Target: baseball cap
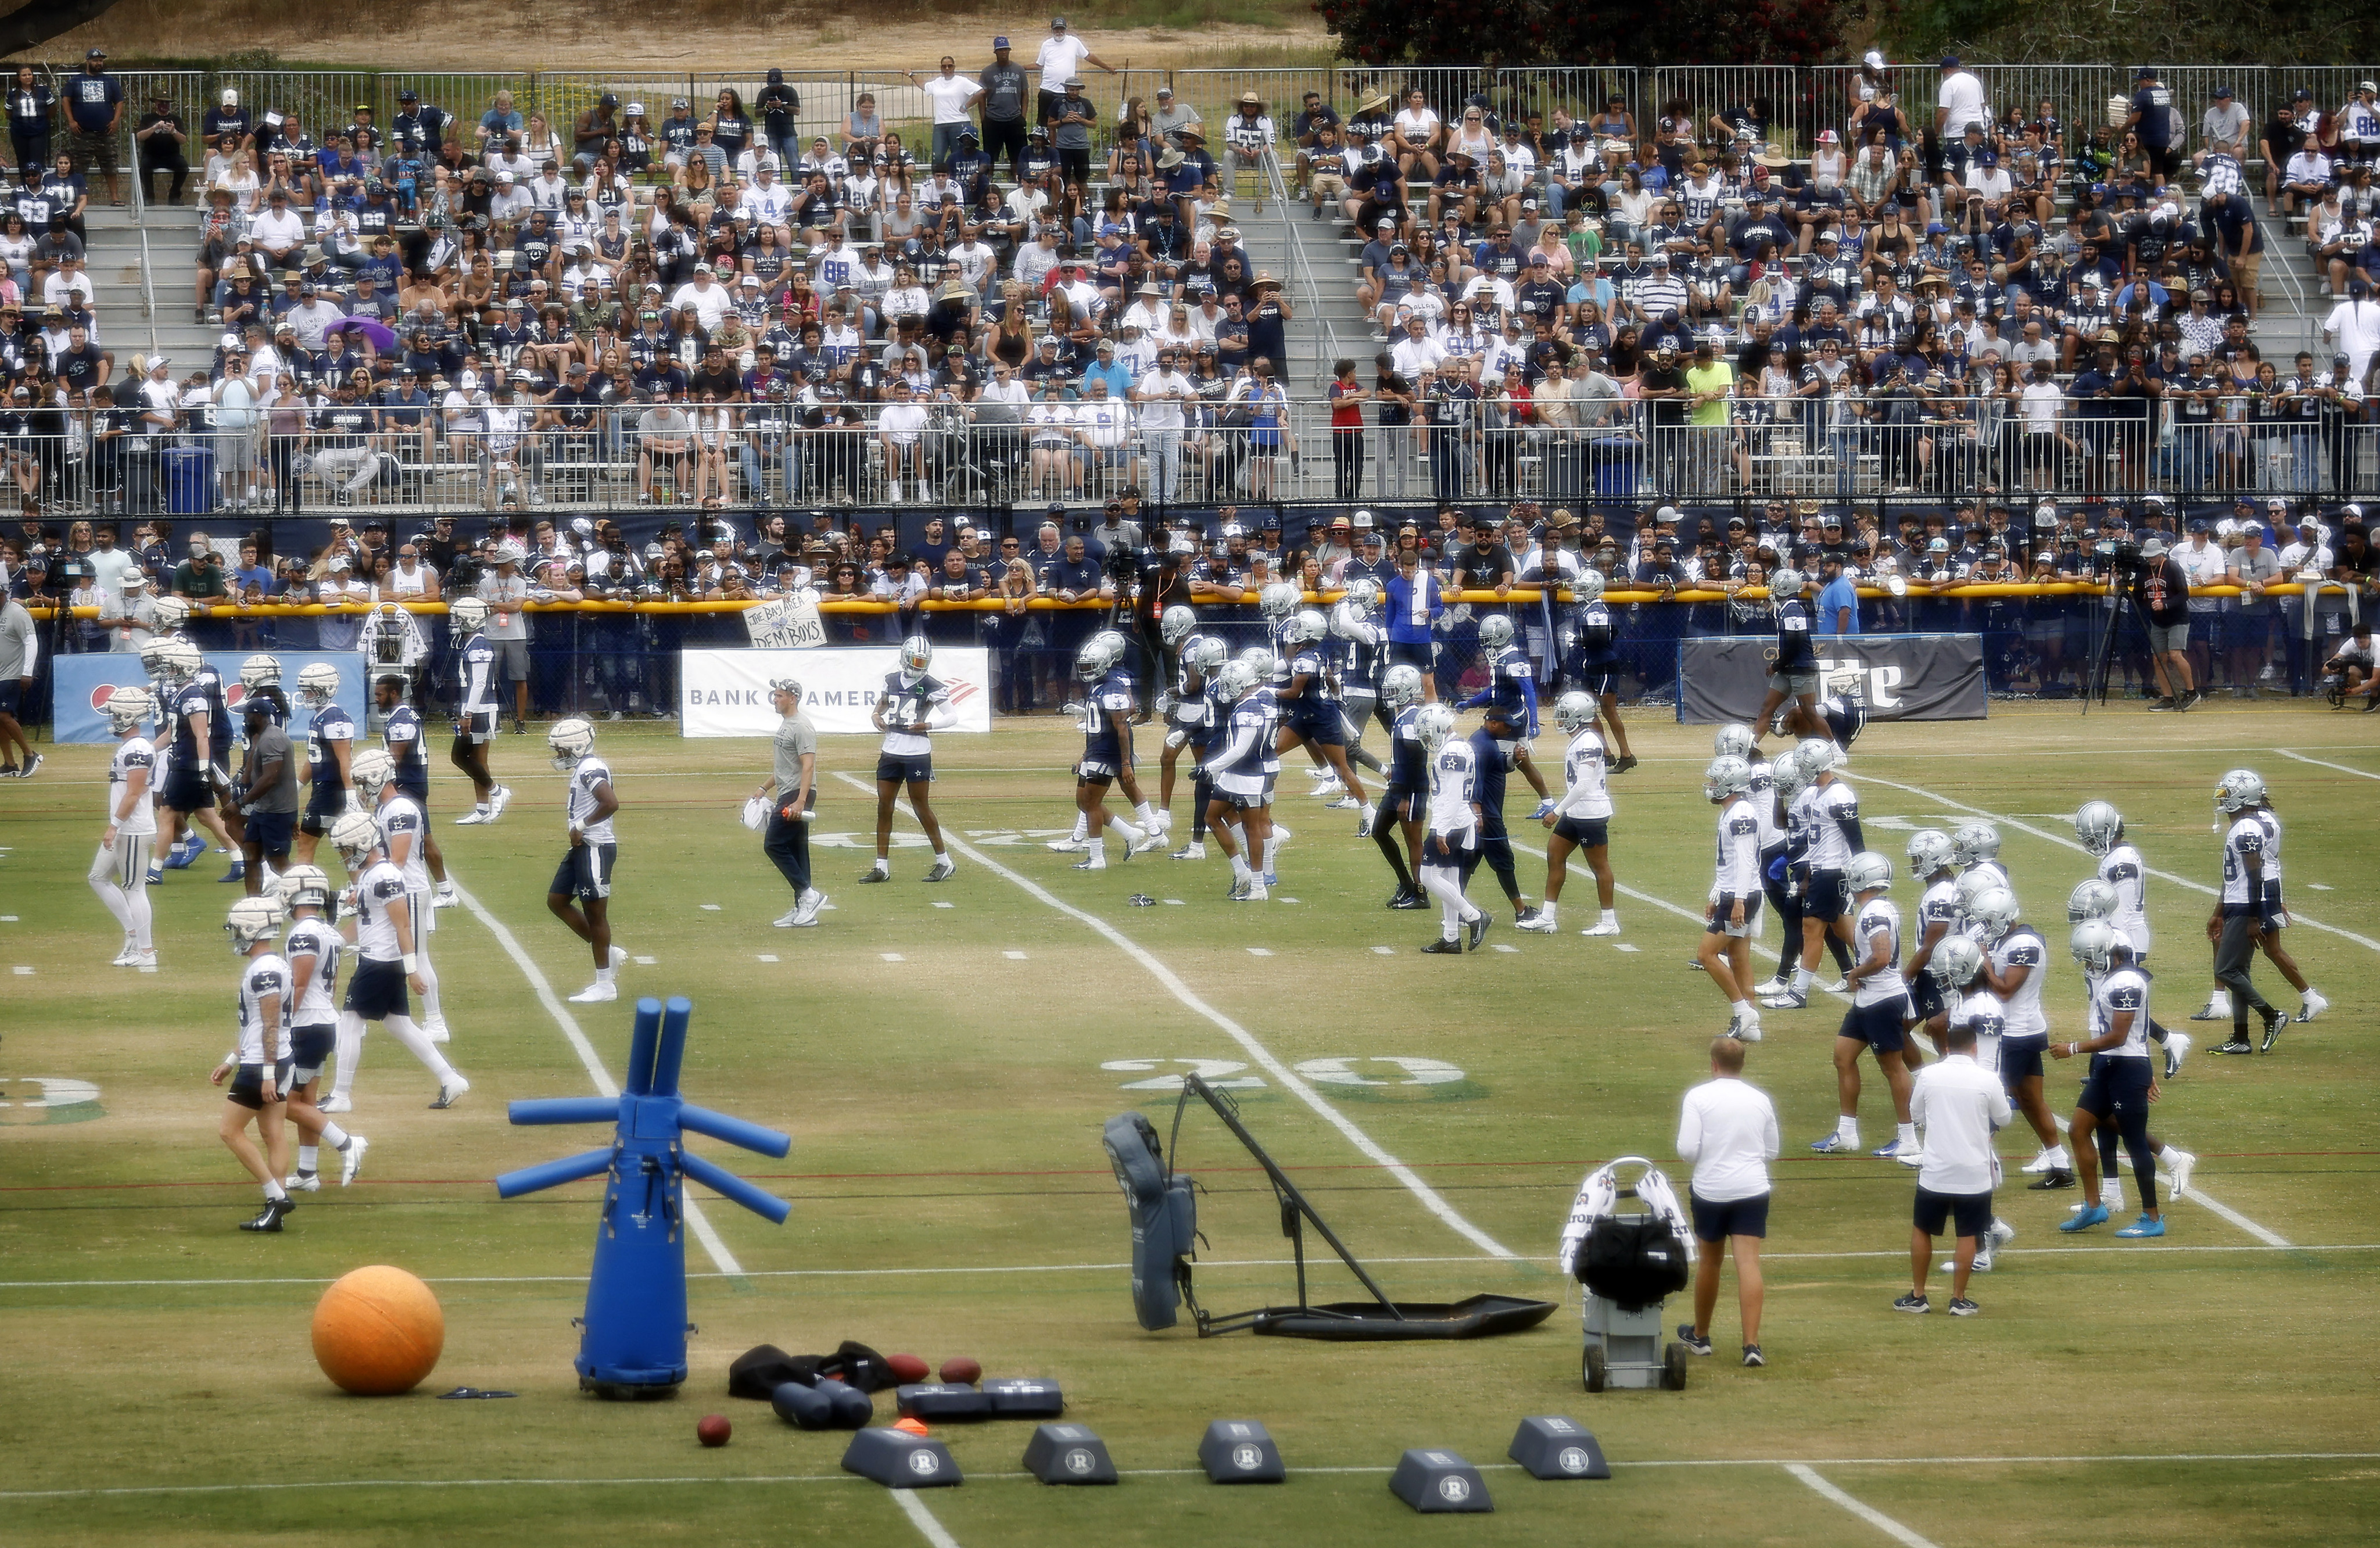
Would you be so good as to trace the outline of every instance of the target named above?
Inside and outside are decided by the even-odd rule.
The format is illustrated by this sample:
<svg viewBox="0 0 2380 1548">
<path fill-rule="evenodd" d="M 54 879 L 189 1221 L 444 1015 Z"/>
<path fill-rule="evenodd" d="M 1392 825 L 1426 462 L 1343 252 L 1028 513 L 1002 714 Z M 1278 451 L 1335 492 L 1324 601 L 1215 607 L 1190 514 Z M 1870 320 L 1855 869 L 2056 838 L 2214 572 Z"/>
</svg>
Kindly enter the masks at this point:
<svg viewBox="0 0 2380 1548">
<path fill-rule="evenodd" d="M 1009 38 L 1004 35 L 995 35 L 990 45 L 996 50 L 1008 49 L 1011 45 Z"/>
<path fill-rule="evenodd" d="M 2214 89 L 2213 97 L 2216 100 L 2230 100 L 2234 95 L 2232 88 L 2228 85 L 2218 85 Z"/>
</svg>

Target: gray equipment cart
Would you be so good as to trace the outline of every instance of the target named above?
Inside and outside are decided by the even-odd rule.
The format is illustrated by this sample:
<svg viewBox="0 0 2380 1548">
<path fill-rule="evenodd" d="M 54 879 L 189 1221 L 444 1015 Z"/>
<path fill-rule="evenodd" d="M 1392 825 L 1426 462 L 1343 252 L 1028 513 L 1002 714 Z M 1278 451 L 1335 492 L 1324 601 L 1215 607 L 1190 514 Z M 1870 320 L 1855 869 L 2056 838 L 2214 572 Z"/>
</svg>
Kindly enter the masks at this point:
<svg viewBox="0 0 2380 1548">
<path fill-rule="evenodd" d="M 1612 1389 L 1684 1389 L 1687 1378 L 1687 1351 L 1682 1343 L 1666 1339 L 1665 1296 L 1684 1284 L 1672 1276 L 1688 1264 L 1666 1262 L 1676 1255 L 1675 1237 L 1649 1207 L 1622 1214 L 1616 1210 L 1595 1221 L 1579 1250 L 1577 1272 L 1581 1281 L 1584 1341 L 1582 1374 L 1585 1390 L 1592 1394 Z M 1654 1261 L 1649 1272 L 1633 1275 L 1644 1288 L 1621 1294 L 1650 1294 L 1650 1298 L 1632 1301 L 1602 1293 L 1588 1279 L 1587 1258 L 1601 1232 L 1628 1248 L 1632 1256 L 1650 1256 Z M 1619 1158 L 1612 1166 L 1639 1165 L 1638 1182 L 1657 1170 L 1649 1161 L 1633 1156 Z M 1621 1186 L 1615 1202 L 1642 1200 L 1636 1186 Z M 1607 1277 L 1600 1288 L 1616 1287 Z"/>
</svg>

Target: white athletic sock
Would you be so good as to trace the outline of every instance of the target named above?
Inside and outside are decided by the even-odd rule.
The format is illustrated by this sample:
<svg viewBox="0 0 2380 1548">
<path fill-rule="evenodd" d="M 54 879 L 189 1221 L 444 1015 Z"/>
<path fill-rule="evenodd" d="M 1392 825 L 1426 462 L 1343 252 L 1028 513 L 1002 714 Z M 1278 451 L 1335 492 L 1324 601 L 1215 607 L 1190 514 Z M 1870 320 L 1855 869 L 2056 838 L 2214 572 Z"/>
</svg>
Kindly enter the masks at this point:
<svg viewBox="0 0 2380 1548">
<path fill-rule="evenodd" d="M 1599 911 L 1599 924 L 1616 925 L 1618 921 L 1615 909 L 1604 908 Z"/>
<path fill-rule="evenodd" d="M 1137 845 L 1147 836 L 1144 829 L 1116 815 L 1109 814 L 1109 824 L 1113 827 L 1128 845 Z"/>
<path fill-rule="evenodd" d="M 1740 999 L 1730 1002 L 1731 1020 L 1737 1024 L 1753 1018 L 1754 1014 L 1753 1008 L 1748 1001 Z"/>
<path fill-rule="evenodd" d="M 335 1024 L 334 1043 L 337 1066 L 331 1094 L 338 1099 L 350 1095 L 358 1067 L 366 1026 L 361 1018 L 350 1012 L 342 1011 Z"/>
<path fill-rule="evenodd" d="M 1103 836 L 1088 838 L 1087 843 L 1089 858 L 1094 862 L 1105 862 L 1105 840 Z"/>
<path fill-rule="evenodd" d="M 1844 1143 L 1854 1145 L 1858 1142 L 1857 1122 L 1855 1116 L 1844 1115 L 1839 1117 L 1838 1136 Z"/>
<path fill-rule="evenodd" d="M 325 1120 L 319 1142 L 328 1145 L 335 1151 L 344 1152 L 349 1147 L 350 1136 L 334 1122 Z"/>
<path fill-rule="evenodd" d="M 1915 1125 L 1912 1123 L 1898 1123 L 1896 1127 L 1896 1137 L 1898 1143 L 1905 1147 L 1914 1146 L 1918 1143 Z"/>
<path fill-rule="evenodd" d="M 1814 977 L 1812 970 L 1805 968 L 1797 967 L 1793 971 L 1792 989 L 1806 995 L 1810 989 Z"/>
<path fill-rule="evenodd" d="M 315 1144 L 303 1144 L 297 1148 L 297 1170 L 302 1175 L 312 1174 L 318 1169 L 319 1149 Z"/>
<path fill-rule="evenodd" d="M 1538 912 L 1546 923 L 1552 924 L 1558 922 L 1558 903 L 1549 899 L 1540 904 Z"/>
<path fill-rule="evenodd" d="M 1245 884 L 1250 880 L 1253 874 L 1244 850 L 1232 856 L 1231 859 L 1235 883 Z"/>
<path fill-rule="evenodd" d="M 443 1084 L 451 1082 L 455 1073 L 455 1069 L 412 1019 L 405 1016 L 391 1016 L 383 1018 L 382 1025 L 395 1036 Z"/>
<path fill-rule="evenodd" d="M 1244 855 L 1248 851 L 1248 843 L 1244 824 L 1236 820 L 1228 824 L 1228 829 L 1237 847 Z"/>
<path fill-rule="evenodd" d="M 596 969 L 597 982 L 601 983 L 610 983 L 614 981 L 615 976 L 615 970 L 613 967 L 606 965 Z"/>
<path fill-rule="evenodd" d="M 287 1202 L 287 1195 L 282 1183 L 276 1179 L 263 1184 L 263 1194 L 268 1202 Z"/>
<path fill-rule="evenodd" d="M 1269 835 L 1263 846 L 1263 869 L 1268 872 L 1272 872 L 1275 869 L 1275 860 L 1280 842 L 1278 836 Z"/>
<path fill-rule="evenodd" d="M 1156 810 L 1148 800 L 1143 799 L 1135 809 L 1135 813 L 1144 828 L 1152 828 L 1157 825 L 1158 819 Z"/>
<path fill-rule="evenodd" d="M 433 1021 L 443 1021 L 440 994 L 440 981 L 431 958 L 425 951 L 417 955 L 418 967 L 426 982 L 422 994 L 427 1019 Z"/>
<path fill-rule="evenodd" d="M 1084 842 L 1088 835 L 1088 817 L 1078 809 L 1071 836 L 1073 842 L 1079 843 Z"/>
</svg>

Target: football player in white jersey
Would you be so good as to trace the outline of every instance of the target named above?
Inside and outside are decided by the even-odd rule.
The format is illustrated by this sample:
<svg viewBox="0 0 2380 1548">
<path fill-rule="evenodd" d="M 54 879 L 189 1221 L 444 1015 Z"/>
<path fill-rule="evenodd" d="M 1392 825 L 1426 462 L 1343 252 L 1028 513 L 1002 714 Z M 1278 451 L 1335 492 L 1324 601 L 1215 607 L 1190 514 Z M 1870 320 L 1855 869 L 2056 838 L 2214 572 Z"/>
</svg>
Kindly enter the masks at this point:
<svg viewBox="0 0 2380 1548">
<path fill-rule="evenodd" d="M 382 750 L 369 749 L 356 754 L 352 766 L 354 786 L 381 832 L 383 852 L 405 878 L 410 919 L 415 922 L 416 957 L 423 986 L 424 1016 L 421 1029 L 434 1042 L 447 1042 L 451 1036 L 441 1007 L 440 985 L 427 937 L 435 932 L 435 914 L 426 855 L 429 828 L 427 815 L 419 803 L 396 786 L 393 761 Z"/>
<path fill-rule="evenodd" d="M 1566 881 L 1568 856 L 1575 850 L 1582 853 L 1596 882 L 1600 911 L 1598 922 L 1581 933 L 1591 936 L 1617 935 L 1621 932 L 1615 909 L 1615 883 L 1609 857 L 1609 823 L 1615 811 L 1609 793 L 1607 747 L 1598 728 L 1598 710 L 1594 697 L 1575 689 L 1562 694 L 1555 707 L 1556 725 L 1572 737 L 1564 752 L 1565 791 L 1540 821 L 1552 831 L 1547 845 L 1547 879 L 1543 904 L 1517 927 L 1532 932 L 1555 933 L 1559 896 Z"/>
<path fill-rule="evenodd" d="M 1889 858 L 1870 850 L 1852 855 L 1842 872 L 1854 915 L 1852 936 L 1856 957 L 1845 979 L 1854 1000 L 1839 1030 L 1833 1052 L 1840 1102 L 1838 1128 L 1810 1146 L 1819 1152 L 1854 1153 L 1860 1146 L 1857 1114 L 1862 1084 L 1857 1060 L 1863 1051 L 1872 1051 L 1889 1088 L 1897 1121 L 1896 1139 L 1873 1153 L 1914 1165 L 1922 1157 L 1908 1108 L 1912 1077 L 1907 1064 L 1908 987 L 1900 971 L 1901 922 L 1897 909 L 1886 897 L 1892 881 Z M 1796 751 L 1806 759 L 1810 743 Z"/>
<path fill-rule="evenodd" d="M 328 1144 L 341 1156 L 341 1187 L 353 1182 L 369 1145 L 362 1135 L 349 1133 L 320 1111 L 315 1102 L 321 1073 L 336 1047 L 337 979 L 345 945 L 330 917 L 336 897 L 324 872 L 313 866 L 297 866 L 282 874 L 276 893 L 290 920 L 283 953 L 290 973 L 287 995 L 292 1067 L 286 1091 L 288 1121 L 298 1130 L 295 1170 L 283 1180 L 286 1190 L 317 1192 L 321 1186 L 317 1169 L 320 1145 Z"/>
<path fill-rule="evenodd" d="M 2074 1186 L 2071 1160 L 2057 1128 L 2045 1095 L 2043 1057 L 2047 1054 L 2049 1028 L 2042 1003 L 2051 959 L 2043 934 L 2020 920 L 2017 900 L 2005 888 L 1992 887 L 1977 897 L 1970 920 L 1972 931 L 1950 938 L 1970 941 L 1981 954 L 1980 982 L 1998 999 L 2005 1011 L 1997 1067 L 2011 1103 L 2035 1134 L 2040 1149 L 2022 1170 L 2042 1176 L 2029 1188 L 2035 1191 L 2068 1189 Z"/>
<path fill-rule="evenodd" d="M 123 944 L 112 966 L 154 969 L 158 963 L 152 937 L 152 912 L 148 892 L 150 849 L 156 831 L 153 805 L 156 750 L 142 732 L 154 706 L 146 689 L 128 687 L 115 689 L 105 710 L 118 745 L 109 762 L 107 786 L 108 821 L 86 879 L 123 931 Z"/>
<path fill-rule="evenodd" d="M 425 727 L 418 712 L 406 699 L 409 680 L 402 672 L 383 672 L 373 682 L 374 703 L 382 715 L 382 747 L 392 761 L 395 786 L 428 813 L 430 786 Z M 432 828 L 425 826 L 423 844 L 428 871 L 434 886 L 433 903 L 436 908 L 453 908 L 460 903 L 454 884 L 447 876 L 441 849 Z"/>
<path fill-rule="evenodd" d="M 927 671 L 932 661 L 932 645 L 922 634 L 903 640 L 897 670 L 887 675 L 872 715 L 873 724 L 884 735 L 876 774 L 877 797 L 876 859 L 870 871 L 859 879 L 863 884 L 890 881 L 889 849 L 893 811 L 898 794 L 905 784 L 914 814 L 932 846 L 935 860 L 924 879 L 931 884 L 945 881 L 956 872 L 929 799 L 932 778 L 931 733 L 954 722 L 950 688 Z"/>
<path fill-rule="evenodd" d="M 244 1231 L 278 1233 L 292 1206 L 281 1179 L 289 1146 L 284 1121 L 291 1066 L 285 1011 L 290 970 L 275 948 L 283 916 L 278 897 L 243 897 L 231 908 L 225 925 L 235 954 L 244 959 L 237 1005 L 238 1022 L 236 1046 L 215 1068 L 210 1079 L 218 1086 L 230 1079 L 219 1124 L 220 1139 L 261 1187 L 266 1203 L 259 1215 L 239 1225 Z M 258 1131 L 255 1139 L 247 1132 L 252 1120 Z"/>
<path fill-rule="evenodd" d="M 2314 1020 L 2330 1002 L 2309 983 L 2280 939 L 2289 919 L 2282 895 L 2282 827 L 2263 781 L 2253 771 L 2240 769 L 2228 772 L 2218 787 L 2216 805 L 2226 811 L 2253 819 L 2264 834 L 2259 858 L 2253 868 L 2259 887 L 2255 896 L 2253 944 L 2301 995 L 2301 1007 L 2294 1019 L 2303 1024 Z M 2217 982 L 2208 1004 L 2193 1019 L 2220 1019 L 2228 1016 L 2236 1027 L 2231 1042 L 2215 1050 L 2226 1054 L 2245 1053 L 2245 1012 L 2235 1012 L 2228 985 L 2222 979 L 2218 951 Z M 2228 900 L 2233 889 L 2232 833 L 2226 835 L 2224 898 Z M 2261 1047 L 2269 1053 L 2277 1032 L 2269 1024 Z M 2211 919 L 2208 938 L 2220 944 L 2228 933 L 2218 933 Z M 2225 806 L 2225 790 L 2235 790 L 2235 805 Z M 2229 908 L 2218 906 L 2217 917 L 2231 918 Z M 2253 954 L 2243 954 L 2243 976 Z"/>
<path fill-rule="evenodd" d="M 1950 838 L 1937 829 L 1921 829 L 1912 834 L 1905 849 L 1911 875 L 1924 888 L 1914 917 L 1919 934 L 1902 971 L 1912 989 L 1911 1019 L 1914 1028 L 1925 1030 L 1939 1048 L 1939 1035 L 1948 1023 L 1942 1018 L 1954 1003 L 1939 979 L 1927 973 L 1934 954 L 1944 941 L 1959 934 L 1961 914 Z"/>
<path fill-rule="evenodd" d="M 1441 936 L 1421 948 L 1425 953 L 1456 955 L 1466 949 L 1463 936 L 1467 930 L 1469 950 L 1477 951 L 1492 922 L 1492 916 L 1469 902 L 1463 893 L 1466 856 L 1476 847 L 1479 814 L 1475 799 L 1476 755 L 1470 742 L 1454 736 L 1455 713 L 1444 704 L 1425 705 L 1416 718 L 1417 736 L 1429 760 L 1430 780 L 1427 821 L 1418 879 L 1423 889 L 1441 905 Z"/>
<path fill-rule="evenodd" d="M 1079 652 L 1074 673 L 1083 690 L 1082 715 L 1085 752 L 1075 767 L 1077 819 L 1071 837 L 1048 846 L 1057 852 L 1087 852 L 1075 869 L 1096 872 L 1107 869 L 1105 834 L 1111 825 L 1126 845 L 1118 860 L 1160 847 L 1163 834 L 1163 816 L 1143 798 L 1135 774 L 1130 718 L 1136 709 L 1134 684 L 1124 664 L 1128 645 L 1122 633 L 1103 629 L 1086 641 Z M 1105 797 L 1111 783 L 1120 786 L 1140 820 L 1137 824 L 1106 810 Z"/>
<path fill-rule="evenodd" d="M 1791 809 L 1806 834 L 1808 847 L 1801 892 L 1803 902 L 1803 938 L 1791 988 L 1762 1002 L 1771 1008 L 1801 1008 L 1805 1006 L 1824 945 L 1831 937 L 1854 957 L 1860 954 L 1860 943 L 1855 943 L 1846 867 L 1864 847 L 1856 791 L 1833 772 L 1841 753 L 1833 741 L 1811 737 L 1793 750 L 1797 766 L 1809 782 Z M 1788 942 L 1780 949 L 1790 952 L 1793 943 Z"/>
<path fill-rule="evenodd" d="M 1953 859 L 1972 896 L 1984 884 L 1966 880 L 1980 874 L 1989 876 L 1998 886 L 2015 891 L 2005 867 L 1998 860 L 2003 841 L 1996 826 L 1988 822 L 1973 821 L 1960 825 L 1951 835 Z"/>
<path fill-rule="evenodd" d="M 2098 860 L 2097 880 L 2108 886 L 2113 896 L 2112 907 L 2099 915 L 2132 943 L 2134 965 L 2145 969 L 2150 957 L 2151 931 L 2145 909 L 2145 865 L 2140 851 L 2126 841 L 2124 821 L 2116 808 L 2104 800 L 2092 800 L 2079 808 L 2072 821 L 2079 842 Z M 2149 1035 L 2164 1048 L 2165 1078 L 2171 1080 L 2178 1074 L 2192 1041 L 2187 1034 L 2172 1031 L 2152 1020 Z M 2229 1014 L 2227 1000 L 2221 1014 Z"/>
<path fill-rule="evenodd" d="M 461 596 L 449 603 L 448 611 L 454 642 L 452 657 L 458 678 L 458 706 L 450 761 L 470 779 L 475 792 L 475 808 L 456 820 L 456 825 L 480 825 L 497 821 L 511 797 L 510 789 L 494 782 L 487 764 L 487 744 L 495 733 L 499 713 L 494 680 L 496 651 L 481 633 L 490 610 L 486 602 L 475 596 Z"/>
<path fill-rule="evenodd" d="M 2081 1177 L 2084 1205 L 2058 1228 L 2070 1235 L 2108 1222 L 2111 1209 L 2102 1201 L 2101 1163 L 2114 1174 L 2118 1137 L 2131 1162 L 2142 1201 L 2139 1219 L 2115 1234 L 2127 1238 L 2162 1237 L 2167 1230 L 2156 1200 L 2155 1150 L 2148 1132 L 2148 1108 L 2158 1093 L 2147 1036 L 2150 1004 L 2149 979 L 2132 964 L 2129 943 L 2104 920 L 2089 920 L 2072 927 L 2070 953 L 2097 982 L 2093 996 L 2098 1021 L 2093 1037 L 2055 1042 L 2049 1052 L 2059 1060 L 2088 1054 L 2090 1068 L 2070 1123 L 2070 1136 Z"/>
<path fill-rule="evenodd" d="M 1754 1000 L 1751 938 L 1762 899 L 1758 819 L 1753 808 L 1749 765 L 1739 755 L 1720 754 L 1706 768 L 1704 796 L 1718 809 L 1715 875 L 1697 959 L 1731 1006 L 1729 1034 L 1745 1042 L 1760 1041 L 1763 1035 Z"/>
<path fill-rule="evenodd" d="M 596 969 L 596 981 L 570 998 L 577 1003 L 603 1003 L 617 999 L 616 972 L 629 954 L 613 945 L 607 909 L 618 855 L 613 819 L 620 807 L 608 765 L 594 750 L 595 734 L 591 724 L 579 716 L 558 722 L 549 732 L 549 748 L 554 766 L 569 774 L 566 811 L 569 846 L 548 889 L 549 909 L 590 947 Z"/>
<path fill-rule="evenodd" d="M 2263 1022 L 2262 1051 L 2270 1052 L 2289 1017 L 2265 1000 L 2250 977 L 2260 934 L 2277 929 L 2284 917 L 2277 878 L 2267 879 L 2274 832 L 2261 820 L 2257 810 L 2265 796 L 2263 781 L 2251 770 L 2236 769 L 2222 775 L 2215 795 L 2215 806 L 2231 819 L 2223 839 L 2221 884 L 2217 902 L 2206 923 L 2206 936 L 2215 945 L 2215 974 L 2225 992 L 2233 1029 L 2229 1041 L 2214 1051 L 2228 1055 L 2255 1052 L 2247 1031 L 2248 1011 L 2254 1010 Z"/>
<path fill-rule="evenodd" d="M 1183 620 L 1196 621 L 1189 607 L 1178 604 L 1169 609 L 1164 628 L 1181 663 L 1175 689 L 1160 705 L 1170 724 L 1161 758 L 1160 790 L 1158 807 L 1170 829 L 1172 795 L 1182 753 L 1187 749 L 1194 774 L 1191 800 L 1193 822 L 1190 837 L 1170 858 L 1184 860 L 1203 860 L 1208 811 L 1213 794 L 1205 775 L 1196 773 L 1220 731 L 1231 707 L 1220 698 L 1215 679 L 1229 658 L 1228 647 L 1220 638 L 1200 633 L 1177 633 Z"/>
<path fill-rule="evenodd" d="M 367 1024 L 379 1021 L 439 1080 L 439 1095 L 429 1106 L 445 1110 L 470 1087 L 410 1017 L 407 992 L 419 993 L 426 986 L 418 969 L 415 929 L 403 873 L 387 859 L 377 824 L 370 814 L 358 811 L 340 818 L 328 835 L 352 877 L 348 937 L 357 954 L 335 1030 L 338 1067 L 331 1095 L 318 1105 L 324 1114 L 352 1111 L 352 1092 Z"/>
<path fill-rule="evenodd" d="M 1245 661 L 1232 660 L 1219 669 L 1218 694 L 1228 709 L 1220 735 L 1196 771 L 1213 791 L 1207 820 L 1217 843 L 1232 864 L 1233 883 L 1228 896 L 1234 901 L 1265 901 L 1270 896 L 1264 875 L 1257 867 L 1270 835 L 1269 794 L 1271 774 L 1279 769 L 1274 750 L 1278 712 L 1269 685 Z"/>
</svg>

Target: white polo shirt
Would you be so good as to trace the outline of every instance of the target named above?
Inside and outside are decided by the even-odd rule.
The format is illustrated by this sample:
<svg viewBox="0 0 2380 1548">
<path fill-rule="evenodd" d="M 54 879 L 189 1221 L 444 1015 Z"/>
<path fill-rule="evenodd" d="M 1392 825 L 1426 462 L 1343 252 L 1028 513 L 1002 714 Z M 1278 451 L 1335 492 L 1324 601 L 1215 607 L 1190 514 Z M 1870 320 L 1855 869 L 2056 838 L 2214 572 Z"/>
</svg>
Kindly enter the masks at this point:
<svg viewBox="0 0 2380 1548">
<path fill-rule="evenodd" d="M 1919 1172 L 1919 1187 L 1949 1197 L 1986 1193 L 1998 1186 L 1998 1164 L 1992 1142 L 1994 1133 L 2010 1121 L 2012 1110 L 1998 1072 L 1985 1072 L 1970 1054 L 1953 1054 L 1920 1070 L 1914 1079 L 1910 1107 L 1912 1122 L 1925 1129 L 1924 1160 Z"/>
<path fill-rule="evenodd" d="M 1778 1116 L 1768 1095 L 1739 1078 L 1717 1078 L 1689 1090 L 1683 1100 L 1676 1150 L 1681 1159 L 1694 1164 L 1690 1190 L 1694 1198 L 1715 1203 L 1753 1199 L 1771 1190 L 1766 1163 L 1779 1155 L 1780 1142 Z"/>
</svg>

